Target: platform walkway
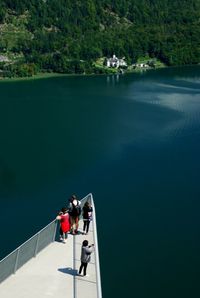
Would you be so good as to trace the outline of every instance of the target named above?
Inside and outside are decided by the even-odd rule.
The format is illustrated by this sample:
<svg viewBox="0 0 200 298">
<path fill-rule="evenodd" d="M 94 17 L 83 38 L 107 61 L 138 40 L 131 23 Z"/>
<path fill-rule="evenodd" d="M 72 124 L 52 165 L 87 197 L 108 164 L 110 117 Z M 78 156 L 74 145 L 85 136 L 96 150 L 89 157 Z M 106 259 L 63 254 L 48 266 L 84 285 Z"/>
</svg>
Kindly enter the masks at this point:
<svg viewBox="0 0 200 298">
<path fill-rule="evenodd" d="M 74 236 L 70 234 L 69 235 L 66 243 L 55 241 L 43 250 L 34 258 L 33 258 L 24 265 L 14 274 L 9 277 L 0 284 L 0 298 L 45 298 L 49 297 L 62 298 L 100 298 L 98 292 L 98 279 L 96 269 L 96 261 L 95 252 L 92 254 L 91 261 L 88 265 L 87 271 L 88 277 L 77 276 L 77 271 L 80 265 L 80 258 L 82 241 L 86 239 L 91 243 L 95 243 L 95 233 L 94 229 L 96 228 L 93 222 L 91 222 L 88 235 L 81 234 L 83 223 L 81 219 L 79 226 L 80 233 Z"/>
</svg>

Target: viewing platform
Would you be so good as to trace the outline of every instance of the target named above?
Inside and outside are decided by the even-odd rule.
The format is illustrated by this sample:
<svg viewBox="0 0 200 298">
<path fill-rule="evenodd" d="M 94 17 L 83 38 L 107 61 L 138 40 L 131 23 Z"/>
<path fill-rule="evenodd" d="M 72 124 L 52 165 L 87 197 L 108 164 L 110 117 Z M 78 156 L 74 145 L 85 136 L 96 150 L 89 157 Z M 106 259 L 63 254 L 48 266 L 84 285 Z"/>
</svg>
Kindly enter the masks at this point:
<svg viewBox="0 0 200 298">
<path fill-rule="evenodd" d="M 54 240 L 39 252 L 36 256 L 31 258 L 17 270 L 15 274 L 11 274 L 0 283 L 0 298 L 45 298 L 50 297 L 61 298 L 65 297 L 70 298 L 102 298 L 100 272 L 97 235 L 95 209 L 91 193 L 81 201 L 83 205 L 89 195 L 93 208 L 93 219 L 90 224 L 89 234 L 83 235 L 82 231 L 83 225 L 83 220 L 79 220 L 79 233 L 75 235 L 68 234 L 68 238 L 65 243 L 60 241 Z M 94 244 L 95 248 L 94 253 L 91 254 L 91 260 L 87 268 L 87 276 L 80 276 L 77 274 L 80 266 L 80 259 L 82 243 L 85 239 L 89 241 L 89 244 Z M 20 246 L 14 258 L 11 254 L 0 262 L 0 282 L 2 278 L 2 271 L 8 262 L 8 264 L 13 260 L 19 262 L 20 254 L 21 252 L 21 258 L 27 252 Z M 39 244 L 40 237 L 36 235 L 33 237 L 37 236 L 35 249 Z M 16 267 L 16 262 L 14 267 Z"/>
</svg>

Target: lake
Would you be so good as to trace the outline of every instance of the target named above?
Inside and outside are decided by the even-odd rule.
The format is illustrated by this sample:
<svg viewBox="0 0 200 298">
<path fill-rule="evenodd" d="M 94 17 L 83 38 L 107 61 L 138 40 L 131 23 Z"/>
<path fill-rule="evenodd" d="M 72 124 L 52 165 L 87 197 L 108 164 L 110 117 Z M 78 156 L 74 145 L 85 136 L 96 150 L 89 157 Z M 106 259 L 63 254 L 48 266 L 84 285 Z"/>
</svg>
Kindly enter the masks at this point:
<svg viewBox="0 0 200 298">
<path fill-rule="evenodd" d="M 0 220 L 1 242 L 0 258 L 3 257 L 55 218 L 61 207 L 66 205 L 70 196 L 74 193 L 80 198 L 92 191 L 97 214 L 103 297 L 108 298 L 134 297 L 138 298 L 199 297 L 200 258 L 199 217 L 200 199 L 199 172 L 200 168 L 200 66 L 190 66 L 177 68 L 169 68 L 134 74 L 116 76 L 76 77 L 61 77 L 38 80 L 0 82 Z"/>
</svg>

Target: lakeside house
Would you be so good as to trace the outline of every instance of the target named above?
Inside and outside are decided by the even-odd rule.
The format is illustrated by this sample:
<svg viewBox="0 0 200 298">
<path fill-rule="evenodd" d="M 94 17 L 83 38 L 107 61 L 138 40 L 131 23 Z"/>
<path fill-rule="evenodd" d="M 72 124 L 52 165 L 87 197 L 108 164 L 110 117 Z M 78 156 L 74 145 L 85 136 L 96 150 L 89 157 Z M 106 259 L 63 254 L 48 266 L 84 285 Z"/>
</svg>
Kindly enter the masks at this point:
<svg viewBox="0 0 200 298">
<path fill-rule="evenodd" d="M 148 68 L 150 66 L 146 63 L 138 63 L 140 64 L 136 64 L 136 67 L 144 68 Z"/>
<path fill-rule="evenodd" d="M 156 60 L 154 59 L 149 59 L 149 60 L 138 63 L 132 64 L 132 67 L 135 68 L 146 69 L 151 68 L 155 68 L 156 64 Z"/>
<path fill-rule="evenodd" d="M 125 60 L 125 57 L 124 57 L 120 59 L 114 54 L 113 57 L 109 58 L 106 58 L 105 63 L 105 64 L 108 68 L 112 68 L 127 67 L 127 64 Z"/>
</svg>

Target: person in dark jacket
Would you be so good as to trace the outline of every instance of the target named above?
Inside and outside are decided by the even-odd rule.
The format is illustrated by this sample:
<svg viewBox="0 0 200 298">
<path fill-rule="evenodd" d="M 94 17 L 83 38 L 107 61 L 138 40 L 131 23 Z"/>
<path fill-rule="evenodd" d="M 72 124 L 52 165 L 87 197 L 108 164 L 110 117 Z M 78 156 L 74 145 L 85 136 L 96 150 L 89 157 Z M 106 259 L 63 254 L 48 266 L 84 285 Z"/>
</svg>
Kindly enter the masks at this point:
<svg viewBox="0 0 200 298">
<path fill-rule="evenodd" d="M 86 275 L 87 266 L 91 259 L 91 254 L 94 250 L 94 244 L 90 245 L 88 245 L 88 240 L 84 240 L 82 244 L 81 256 L 80 261 L 81 259 L 81 264 L 79 270 L 79 274 L 80 276 L 83 268 L 83 276 L 87 276 Z"/>
<path fill-rule="evenodd" d="M 83 221 L 83 234 L 88 234 L 90 222 L 92 219 L 92 212 L 93 210 L 89 202 L 87 200 L 86 203 L 84 205 L 82 209 Z"/>
<path fill-rule="evenodd" d="M 69 212 L 70 217 L 71 231 L 73 235 L 78 233 L 79 219 L 79 218 L 81 214 L 81 209 L 80 202 L 76 197 L 74 194 L 70 200 L 69 209 L 68 213 Z"/>
</svg>

